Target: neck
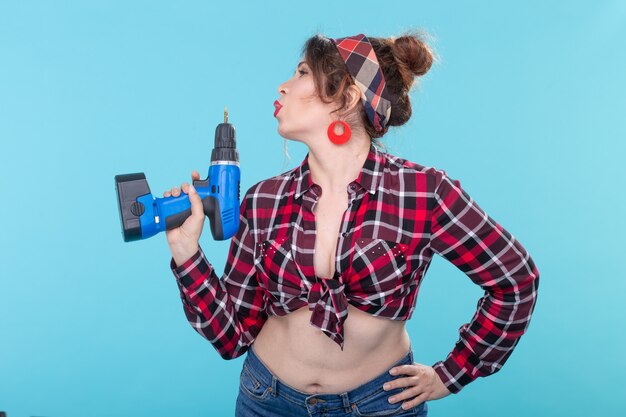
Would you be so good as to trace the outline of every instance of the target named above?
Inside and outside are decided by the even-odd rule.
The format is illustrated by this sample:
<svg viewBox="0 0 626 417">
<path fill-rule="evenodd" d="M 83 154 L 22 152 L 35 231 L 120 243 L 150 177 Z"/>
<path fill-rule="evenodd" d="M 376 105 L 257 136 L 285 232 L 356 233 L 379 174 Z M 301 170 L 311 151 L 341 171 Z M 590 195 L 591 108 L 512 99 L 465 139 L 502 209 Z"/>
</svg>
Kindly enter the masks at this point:
<svg viewBox="0 0 626 417">
<path fill-rule="evenodd" d="M 312 181 L 320 186 L 326 195 L 331 194 L 344 195 L 347 191 L 347 187 L 352 181 L 356 180 L 367 158 L 369 151 L 371 141 L 368 136 L 353 135 L 349 141 L 342 145 L 336 145 L 326 138 L 315 142 L 309 146 L 309 158 L 308 160 Z"/>
</svg>

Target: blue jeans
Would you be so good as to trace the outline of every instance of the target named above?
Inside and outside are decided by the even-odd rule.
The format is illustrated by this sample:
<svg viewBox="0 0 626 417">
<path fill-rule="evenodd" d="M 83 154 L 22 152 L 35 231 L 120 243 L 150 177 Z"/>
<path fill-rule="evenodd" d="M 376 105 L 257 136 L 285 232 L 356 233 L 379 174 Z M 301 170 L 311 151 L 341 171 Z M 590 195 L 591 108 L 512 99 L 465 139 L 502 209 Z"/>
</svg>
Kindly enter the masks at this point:
<svg viewBox="0 0 626 417">
<path fill-rule="evenodd" d="M 406 387 L 395 388 L 387 391 L 383 390 L 384 383 L 407 375 L 389 375 L 389 369 L 373 379 L 350 391 L 339 394 L 311 394 L 300 391 L 284 383 L 271 373 L 254 352 L 251 346 L 243 363 L 243 367 L 240 377 L 240 386 L 236 404 L 236 417 L 250 417 L 254 416 L 267 417 L 271 416 L 308 417 L 345 417 L 349 416 L 372 417 L 392 416 L 397 417 L 413 416 L 426 417 L 428 413 L 428 406 L 425 401 L 407 410 L 403 410 L 401 406 L 407 399 L 390 404 L 388 398 L 403 391 Z M 413 364 L 413 354 L 411 348 L 406 355 L 392 366 L 407 364 Z"/>
</svg>

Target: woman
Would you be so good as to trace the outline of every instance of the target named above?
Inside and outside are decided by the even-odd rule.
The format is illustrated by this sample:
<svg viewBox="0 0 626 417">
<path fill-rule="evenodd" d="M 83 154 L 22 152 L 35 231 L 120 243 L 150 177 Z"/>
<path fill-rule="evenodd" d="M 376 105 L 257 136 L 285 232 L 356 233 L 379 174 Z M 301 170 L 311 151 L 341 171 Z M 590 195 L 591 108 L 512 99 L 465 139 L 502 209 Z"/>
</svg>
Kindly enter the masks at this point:
<svg viewBox="0 0 626 417">
<path fill-rule="evenodd" d="M 539 275 L 531 258 L 517 240 L 490 217 L 443 170 L 427 167 L 381 152 L 375 145 L 390 127 L 405 124 L 412 113 L 408 93 L 416 76 L 425 75 L 433 61 L 432 51 L 419 35 L 408 34 L 395 38 L 369 38 L 361 34 L 333 40 L 317 34 L 304 44 L 303 57 L 292 77 L 279 86 L 275 112 L 281 137 L 306 143 L 309 151 L 301 166 L 256 184 L 245 193 L 240 212 L 240 227 L 231 244 L 223 279 L 219 279 L 198 244 L 204 221 L 203 206 L 194 188 L 185 182 L 181 187 L 191 200 L 192 214 L 180 228 L 166 232 L 173 258 L 170 265 L 178 283 L 185 312 L 191 325 L 213 344 L 224 359 L 232 359 L 246 352 L 236 410 L 237 415 L 427 416 L 427 402 L 455 393 L 477 378 L 498 372 L 526 329 L 535 304 Z M 447 359 L 430 366 L 415 362 L 405 324 L 415 308 L 417 291 L 434 253 L 445 257 L 486 290 L 471 323 L 461 326 L 459 340 Z M 164 196 L 181 194 L 176 186 Z M 193 170 L 192 179 L 200 179 L 198 172 Z"/>
</svg>

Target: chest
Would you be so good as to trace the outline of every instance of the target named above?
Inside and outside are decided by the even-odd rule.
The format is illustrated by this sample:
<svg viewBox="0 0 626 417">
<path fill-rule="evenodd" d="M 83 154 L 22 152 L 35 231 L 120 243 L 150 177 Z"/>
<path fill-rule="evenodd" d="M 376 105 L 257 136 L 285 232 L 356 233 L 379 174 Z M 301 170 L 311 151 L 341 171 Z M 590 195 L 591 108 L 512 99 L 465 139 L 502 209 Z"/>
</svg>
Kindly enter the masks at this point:
<svg viewBox="0 0 626 417">
<path fill-rule="evenodd" d="M 367 299 L 368 305 L 375 309 L 378 304 L 390 303 L 397 292 L 408 293 L 413 282 L 411 276 L 415 268 L 422 268 L 419 234 L 406 229 L 402 212 L 412 207 L 409 226 L 416 226 L 421 229 L 424 225 L 415 214 L 415 203 L 407 200 L 399 201 L 399 194 L 382 194 L 371 195 L 362 189 L 360 194 L 353 193 L 337 196 L 327 193 L 323 196 L 312 193 L 302 196 L 300 203 L 274 202 L 263 213 L 263 221 L 256 230 L 262 230 L 256 242 L 255 263 L 260 285 L 266 290 L 269 297 L 281 303 L 293 303 L 294 307 L 301 303 L 294 298 L 306 297 L 311 286 L 322 278 L 341 280 L 346 285 L 345 292 L 350 300 Z M 406 255 L 415 252 L 415 263 L 410 262 Z"/>
<path fill-rule="evenodd" d="M 335 273 L 336 254 L 340 239 L 340 230 L 345 216 L 347 216 L 348 202 L 347 196 L 339 196 L 335 196 L 320 198 L 312 210 L 315 217 L 314 221 L 315 227 L 315 238 L 313 260 L 315 275 L 319 277 L 328 278 L 332 277 Z"/>
</svg>

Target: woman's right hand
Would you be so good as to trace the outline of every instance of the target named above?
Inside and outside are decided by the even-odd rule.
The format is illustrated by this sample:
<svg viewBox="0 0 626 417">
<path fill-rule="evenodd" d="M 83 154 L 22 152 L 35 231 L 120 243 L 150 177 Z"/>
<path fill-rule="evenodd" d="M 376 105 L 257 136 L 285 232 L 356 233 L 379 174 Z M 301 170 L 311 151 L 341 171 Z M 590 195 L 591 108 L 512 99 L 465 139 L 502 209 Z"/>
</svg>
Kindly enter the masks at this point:
<svg viewBox="0 0 626 417">
<path fill-rule="evenodd" d="M 202 202 L 194 187 L 186 182 L 181 185 L 182 191 L 188 195 L 191 205 L 191 215 L 178 227 L 166 231 L 166 235 L 175 263 L 179 266 L 187 260 L 197 252 L 199 245 L 199 239 L 203 228 L 205 216 Z M 180 191 L 178 187 L 173 187 L 172 189 L 163 193 L 163 197 L 180 197 Z M 194 170 L 192 173 L 192 180 L 199 180 L 200 176 L 198 172 Z"/>
</svg>

